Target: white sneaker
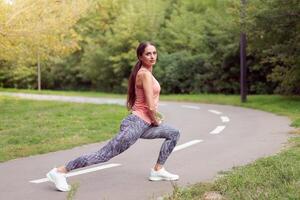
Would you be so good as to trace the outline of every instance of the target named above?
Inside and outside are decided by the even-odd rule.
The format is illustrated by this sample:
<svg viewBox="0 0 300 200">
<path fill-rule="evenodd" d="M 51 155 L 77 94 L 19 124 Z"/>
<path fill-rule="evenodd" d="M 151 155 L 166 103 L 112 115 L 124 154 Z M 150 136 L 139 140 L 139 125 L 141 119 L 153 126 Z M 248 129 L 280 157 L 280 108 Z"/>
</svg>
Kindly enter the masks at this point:
<svg viewBox="0 0 300 200">
<path fill-rule="evenodd" d="M 46 174 L 47 178 L 52 182 L 55 184 L 56 188 L 60 191 L 66 192 L 71 190 L 71 186 L 67 184 L 66 178 L 64 173 L 61 173 L 57 171 L 57 168 L 54 168 Z"/>
<path fill-rule="evenodd" d="M 174 174 L 172 174 L 168 172 L 163 168 L 159 169 L 161 170 L 156 171 L 153 169 L 151 169 L 151 171 L 150 175 L 149 180 L 154 181 L 158 181 L 165 180 L 169 181 L 178 180 L 179 178 L 179 176 Z"/>
</svg>

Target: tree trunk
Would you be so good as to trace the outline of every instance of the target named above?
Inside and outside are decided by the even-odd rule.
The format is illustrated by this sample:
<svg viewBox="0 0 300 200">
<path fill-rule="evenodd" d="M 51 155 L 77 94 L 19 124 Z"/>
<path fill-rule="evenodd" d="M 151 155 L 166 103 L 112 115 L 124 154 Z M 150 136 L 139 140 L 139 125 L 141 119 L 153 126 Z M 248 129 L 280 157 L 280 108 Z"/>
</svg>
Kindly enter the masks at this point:
<svg viewBox="0 0 300 200">
<path fill-rule="evenodd" d="M 40 60 L 40 56 L 38 51 L 38 61 L 37 65 L 38 77 L 38 90 L 41 91 L 41 75 Z"/>
</svg>

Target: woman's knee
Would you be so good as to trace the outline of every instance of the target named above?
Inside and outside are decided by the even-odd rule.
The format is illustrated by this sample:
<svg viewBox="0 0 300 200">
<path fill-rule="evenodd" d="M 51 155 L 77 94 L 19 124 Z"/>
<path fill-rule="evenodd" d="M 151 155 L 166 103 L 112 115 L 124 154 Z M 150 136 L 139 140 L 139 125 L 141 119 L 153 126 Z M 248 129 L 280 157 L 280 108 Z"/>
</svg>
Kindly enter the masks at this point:
<svg viewBox="0 0 300 200">
<path fill-rule="evenodd" d="M 171 132 L 171 139 L 177 142 L 179 140 L 180 136 L 180 131 L 177 129 L 173 129 Z"/>
</svg>

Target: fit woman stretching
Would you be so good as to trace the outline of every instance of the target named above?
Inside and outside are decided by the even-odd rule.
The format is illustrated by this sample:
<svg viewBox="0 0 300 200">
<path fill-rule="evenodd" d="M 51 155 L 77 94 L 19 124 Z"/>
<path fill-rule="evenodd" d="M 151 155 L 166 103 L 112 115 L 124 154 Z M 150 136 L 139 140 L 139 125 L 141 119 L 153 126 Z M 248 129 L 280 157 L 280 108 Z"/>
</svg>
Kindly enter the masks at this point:
<svg viewBox="0 0 300 200">
<path fill-rule="evenodd" d="M 143 42 L 145 43 L 140 43 L 137 49 L 137 55 L 138 61 L 133 69 L 129 78 L 127 102 L 127 107 L 133 112 L 121 121 L 120 132 L 102 148 L 98 151 L 93 153 L 81 156 L 69 162 L 64 166 L 52 169 L 47 175 L 48 179 L 53 182 L 58 190 L 63 191 L 68 191 L 72 188 L 67 183 L 65 174 L 72 170 L 84 167 L 91 165 L 105 162 L 125 151 L 140 138 L 146 139 L 165 138 L 160 151 L 158 159 L 150 173 L 149 180 L 153 181 L 168 180 L 178 180 L 179 176 L 166 171 L 163 166 L 174 148 L 175 147 L 180 135 L 179 131 L 163 123 L 160 118 L 157 111 L 160 90 L 160 86 L 158 82 L 152 74 L 153 66 L 156 62 L 157 58 L 157 52 L 155 46 L 149 42 Z"/>
</svg>

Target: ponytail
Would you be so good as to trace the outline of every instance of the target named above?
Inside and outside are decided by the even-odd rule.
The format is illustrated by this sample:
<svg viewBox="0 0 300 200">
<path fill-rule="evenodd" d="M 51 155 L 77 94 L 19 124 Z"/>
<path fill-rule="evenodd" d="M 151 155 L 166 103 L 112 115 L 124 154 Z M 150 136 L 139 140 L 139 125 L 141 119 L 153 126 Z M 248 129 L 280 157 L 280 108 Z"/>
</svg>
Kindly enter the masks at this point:
<svg viewBox="0 0 300 200">
<path fill-rule="evenodd" d="M 139 60 L 136 64 L 132 71 L 130 75 L 128 84 L 127 99 L 127 109 L 130 110 L 131 110 L 135 102 L 136 97 L 135 90 L 135 85 L 137 72 L 138 72 L 142 65 L 142 62 Z"/>
</svg>

